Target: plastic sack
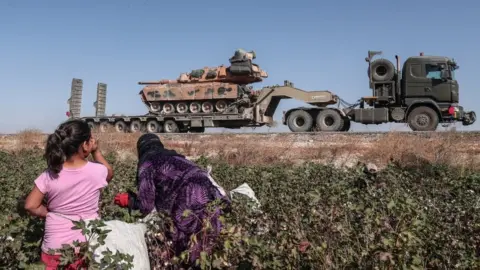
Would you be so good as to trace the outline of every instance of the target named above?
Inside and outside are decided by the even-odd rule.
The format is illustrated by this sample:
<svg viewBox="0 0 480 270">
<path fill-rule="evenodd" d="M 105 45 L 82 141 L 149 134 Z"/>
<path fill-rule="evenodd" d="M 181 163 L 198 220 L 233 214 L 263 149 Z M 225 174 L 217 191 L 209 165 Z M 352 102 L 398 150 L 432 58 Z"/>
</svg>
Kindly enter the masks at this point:
<svg viewBox="0 0 480 270">
<path fill-rule="evenodd" d="M 211 175 L 212 169 L 211 165 L 207 166 L 207 173 L 208 177 L 211 182 L 219 191 L 222 195 L 223 196 L 227 195 L 226 194 L 225 190 L 219 185 L 218 184 L 213 178 Z"/>
<path fill-rule="evenodd" d="M 243 184 L 234 189 L 230 191 L 230 197 L 233 198 L 234 193 L 241 194 L 245 196 L 246 196 L 252 200 L 257 204 L 257 207 L 260 207 L 260 203 L 258 199 L 256 198 L 255 193 L 247 183 L 243 183 Z M 207 166 L 207 173 L 209 178 L 211 182 L 219 191 L 224 197 L 226 194 L 225 190 L 215 181 L 211 175 L 212 171 L 212 167 L 210 166 L 211 165 Z"/>
<path fill-rule="evenodd" d="M 147 229 L 145 224 L 139 223 L 128 223 L 116 220 L 104 221 L 106 226 L 101 228 L 103 229 L 111 230 L 107 235 L 104 245 L 100 245 L 94 252 L 94 260 L 99 263 L 103 257 L 102 252 L 107 250 L 107 248 L 114 253 L 118 251 L 125 254 L 133 255 L 133 269 L 144 270 L 150 270 L 150 265 L 147 246 L 144 235 Z M 94 245 L 98 243 L 96 237 L 92 237 L 90 244 Z"/>
<path fill-rule="evenodd" d="M 257 211 L 260 206 L 260 203 L 258 199 L 256 198 L 255 193 L 247 183 L 243 183 L 243 184 L 236 188 L 230 191 L 230 197 L 233 198 L 233 196 L 235 193 L 240 194 L 246 196 L 255 202 L 256 204 L 255 209 L 256 207 Z"/>
</svg>

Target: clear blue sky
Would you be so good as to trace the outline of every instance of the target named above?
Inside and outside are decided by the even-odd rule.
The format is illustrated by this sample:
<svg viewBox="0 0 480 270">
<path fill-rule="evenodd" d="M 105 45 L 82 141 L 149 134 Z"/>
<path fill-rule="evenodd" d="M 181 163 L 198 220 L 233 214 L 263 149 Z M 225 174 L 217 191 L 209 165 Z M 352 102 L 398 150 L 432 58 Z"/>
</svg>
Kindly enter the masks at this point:
<svg viewBox="0 0 480 270">
<path fill-rule="evenodd" d="M 65 117 L 72 77 L 84 79 L 84 89 L 82 115 L 93 115 L 97 81 L 108 83 L 107 114 L 144 114 L 146 109 L 137 95 L 140 89 L 137 81 L 167 78 L 176 79 L 179 73 L 206 66 L 225 64 L 237 48 L 257 51 L 256 62 L 269 73 L 269 78 L 255 86 L 259 89 L 264 85 L 282 84 L 285 79 L 292 81 L 297 87 L 308 90 L 330 89 L 352 104 L 360 97 L 369 95 L 365 58 L 368 50 L 383 50 L 385 57 L 393 61 L 396 53 L 403 60 L 422 51 L 430 55 L 454 56 L 460 66 L 457 75 L 460 85 L 461 104 L 468 110 L 478 110 L 480 99 L 479 77 L 476 64 L 480 63 L 479 44 L 479 27 L 480 1 L 376 1 L 217 1 L 134 1 L 114 0 L 94 1 L 88 0 L 74 1 L 2 0 L 0 4 L 0 133 L 11 133 L 26 128 L 39 128 L 50 133 Z M 406 128 L 401 125 L 386 124 L 381 126 L 352 125 L 354 130 L 369 131 Z M 274 116 L 278 121 L 283 110 L 304 104 L 290 100 L 284 100 Z M 478 129 L 480 122 L 467 128 L 457 125 L 457 130 Z"/>
</svg>

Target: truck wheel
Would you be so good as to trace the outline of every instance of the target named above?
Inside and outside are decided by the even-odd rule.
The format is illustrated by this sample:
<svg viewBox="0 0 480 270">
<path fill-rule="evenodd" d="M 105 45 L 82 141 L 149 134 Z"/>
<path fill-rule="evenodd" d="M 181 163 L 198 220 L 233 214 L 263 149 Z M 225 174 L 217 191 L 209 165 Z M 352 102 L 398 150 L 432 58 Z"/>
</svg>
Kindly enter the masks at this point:
<svg viewBox="0 0 480 270">
<path fill-rule="evenodd" d="M 127 126 L 124 122 L 120 120 L 115 123 L 115 130 L 118 132 L 126 132 Z"/>
<path fill-rule="evenodd" d="M 311 115 L 307 112 L 303 110 L 296 110 L 289 115 L 287 122 L 289 129 L 293 132 L 307 132 L 311 130 L 313 126 L 313 119 Z"/>
<path fill-rule="evenodd" d="M 394 64 L 390 61 L 386 59 L 377 59 L 371 63 L 371 69 L 373 73 L 371 78 L 375 81 L 389 81 L 393 79 L 395 73 L 395 69 Z M 370 76 L 370 69 L 368 69 L 368 76 Z"/>
<path fill-rule="evenodd" d="M 141 122 L 139 120 L 135 120 L 130 123 L 130 132 L 132 133 L 141 132 L 143 130 L 143 126 Z"/>
<path fill-rule="evenodd" d="M 437 128 L 439 122 L 439 118 L 436 112 L 432 108 L 421 106 L 423 107 L 418 107 L 414 109 L 409 113 L 408 118 L 408 124 L 410 128 L 414 131 L 435 131 Z"/>
<path fill-rule="evenodd" d="M 163 130 L 164 130 L 165 133 L 178 133 L 179 131 L 179 130 L 178 126 L 176 122 L 172 120 L 168 120 L 166 121 L 165 121 Z"/>
<path fill-rule="evenodd" d="M 348 132 L 349 131 L 351 126 L 351 122 L 350 119 L 346 118 L 348 119 L 344 119 L 344 125 L 341 131 L 346 132 Z"/>
<path fill-rule="evenodd" d="M 318 115 L 316 119 L 316 124 L 320 131 L 342 131 L 344 128 L 344 120 L 342 116 L 340 115 L 338 111 L 331 109 L 325 109 L 327 110 L 322 110 Z"/>
</svg>

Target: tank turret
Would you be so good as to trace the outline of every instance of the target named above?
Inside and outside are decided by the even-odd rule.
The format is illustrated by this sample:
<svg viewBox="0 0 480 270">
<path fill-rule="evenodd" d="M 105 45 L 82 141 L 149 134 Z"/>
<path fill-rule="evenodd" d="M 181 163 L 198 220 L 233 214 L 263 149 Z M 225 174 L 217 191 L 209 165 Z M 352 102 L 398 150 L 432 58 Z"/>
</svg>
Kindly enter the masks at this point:
<svg viewBox="0 0 480 270">
<path fill-rule="evenodd" d="M 245 102 L 248 102 L 251 97 L 251 88 L 246 85 L 259 82 L 268 77 L 267 72 L 263 70 L 256 64 L 251 61 L 257 57 L 254 51 L 249 52 L 239 49 L 235 53 L 229 60 L 230 66 L 205 67 L 201 69 L 197 69 L 193 70 L 189 73 L 181 73 L 179 77 L 175 80 L 164 79 L 157 81 L 142 81 L 138 83 L 144 86 L 140 93 L 143 102 L 148 106 L 150 113 L 158 114 L 187 113 L 203 113 L 224 112 L 230 104 L 234 103 L 240 106 L 245 106 Z"/>
</svg>

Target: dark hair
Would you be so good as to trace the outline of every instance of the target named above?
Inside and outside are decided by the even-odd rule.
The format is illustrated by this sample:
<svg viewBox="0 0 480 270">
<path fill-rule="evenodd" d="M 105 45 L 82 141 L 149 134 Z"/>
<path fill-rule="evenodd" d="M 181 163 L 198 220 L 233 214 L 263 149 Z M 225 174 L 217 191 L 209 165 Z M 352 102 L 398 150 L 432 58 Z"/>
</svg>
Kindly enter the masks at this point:
<svg viewBox="0 0 480 270">
<path fill-rule="evenodd" d="M 49 135 L 47 140 L 44 157 L 47 162 L 48 169 L 51 173 L 58 174 L 61 170 L 64 162 L 78 152 L 80 145 L 91 138 L 91 130 L 89 126 L 85 121 L 79 120 L 69 120 L 59 125 L 53 134 Z"/>
</svg>

